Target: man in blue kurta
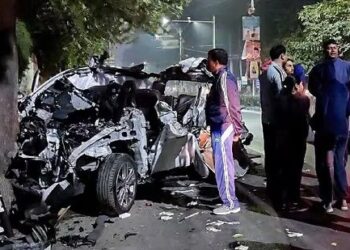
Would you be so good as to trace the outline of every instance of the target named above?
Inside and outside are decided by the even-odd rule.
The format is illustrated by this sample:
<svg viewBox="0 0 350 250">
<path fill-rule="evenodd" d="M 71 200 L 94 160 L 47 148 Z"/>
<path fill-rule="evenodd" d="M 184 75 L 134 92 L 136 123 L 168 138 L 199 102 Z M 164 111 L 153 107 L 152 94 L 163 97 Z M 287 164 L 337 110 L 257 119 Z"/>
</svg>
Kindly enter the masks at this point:
<svg viewBox="0 0 350 250">
<path fill-rule="evenodd" d="M 240 211 L 239 203 L 235 193 L 235 184 L 234 180 L 235 174 L 234 161 L 232 151 L 232 145 L 234 140 L 238 140 L 242 130 L 239 94 L 238 89 L 237 82 L 234 76 L 227 68 L 228 56 L 226 51 L 222 49 L 214 49 L 208 52 L 208 70 L 214 74 L 215 80 L 207 97 L 206 114 L 208 123 L 211 129 L 212 143 L 214 158 L 216 180 L 220 196 L 224 205 L 213 210 L 214 214 L 220 215 L 224 215 L 232 213 L 236 213 Z"/>
<path fill-rule="evenodd" d="M 350 63 L 339 58 L 339 48 L 336 40 L 328 40 L 324 45 L 325 60 L 321 63 L 315 66 L 310 73 L 309 84 L 309 90 L 316 98 L 316 112 L 311 121 L 311 125 L 316 132 L 315 137 L 316 170 L 319 183 L 320 197 L 322 200 L 324 209 L 329 213 L 333 212 L 333 201 L 334 199 L 341 210 L 348 210 L 348 206 L 346 200 L 348 193 L 348 189 L 347 176 L 345 166 L 345 158 L 349 126 L 348 121 L 349 113 Z M 332 171 L 334 168 L 334 181 L 332 181 Z M 333 185 L 334 189 L 335 198 L 333 196 Z"/>
</svg>

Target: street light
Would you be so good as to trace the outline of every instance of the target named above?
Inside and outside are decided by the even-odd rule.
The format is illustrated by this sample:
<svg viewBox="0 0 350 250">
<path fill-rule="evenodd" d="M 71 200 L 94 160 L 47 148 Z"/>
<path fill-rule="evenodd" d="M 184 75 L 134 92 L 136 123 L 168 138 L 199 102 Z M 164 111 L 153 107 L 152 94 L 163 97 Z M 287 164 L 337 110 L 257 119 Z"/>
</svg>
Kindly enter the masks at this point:
<svg viewBox="0 0 350 250">
<path fill-rule="evenodd" d="M 212 24 L 213 35 L 212 46 L 214 49 L 216 46 L 216 18 L 217 17 L 213 16 L 212 21 L 206 20 L 192 20 L 191 17 L 187 17 L 187 19 L 185 20 L 169 20 L 168 18 L 164 17 L 163 16 L 162 23 L 164 27 L 170 23 L 207 23 Z M 182 32 L 183 34 L 183 30 L 181 27 L 176 31 L 178 31 L 179 39 L 179 54 L 180 62 L 182 59 L 182 55 L 183 39 Z"/>
<path fill-rule="evenodd" d="M 172 23 L 207 23 L 212 24 L 213 36 L 213 48 L 217 47 L 216 46 L 216 18 L 217 17 L 213 16 L 212 21 L 206 20 L 192 20 L 191 17 L 187 17 L 187 20 L 171 20 Z"/>
<path fill-rule="evenodd" d="M 166 26 L 170 21 L 167 17 L 163 17 L 162 20 L 162 26 Z"/>
</svg>

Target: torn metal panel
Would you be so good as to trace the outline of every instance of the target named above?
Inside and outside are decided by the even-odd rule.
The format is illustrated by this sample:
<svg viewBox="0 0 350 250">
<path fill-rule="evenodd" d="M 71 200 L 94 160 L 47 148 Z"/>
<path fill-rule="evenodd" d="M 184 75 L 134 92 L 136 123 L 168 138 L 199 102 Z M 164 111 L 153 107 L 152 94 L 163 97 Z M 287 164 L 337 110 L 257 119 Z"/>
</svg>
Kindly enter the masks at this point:
<svg viewBox="0 0 350 250">
<path fill-rule="evenodd" d="M 95 158 L 103 158 L 112 153 L 112 149 L 110 148 L 110 144 L 116 141 L 137 141 L 136 148 L 134 145 L 134 150 L 140 155 L 143 166 L 139 169 L 143 176 L 148 169 L 147 158 L 147 154 L 145 150 L 146 146 L 146 122 L 142 113 L 135 109 L 129 108 L 131 109 L 126 109 L 125 114 L 122 118 L 119 125 L 114 127 L 106 128 L 87 141 L 83 143 L 72 152 L 68 159 L 71 165 L 75 166 L 77 161 L 80 157 L 84 155 L 89 156 Z"/>
<path fill-rule="evenodd" d="M 187 141 L 187 129 L 183 127 L 177 122 L 173 122 L 173 123 L 165 125 L 158 139 L 154 145 L 152 149 L 155 153 L 152 159 L 152 173 L 170 170 L 176 167 L 175 160 L 176 158 Z"/>
</svg>

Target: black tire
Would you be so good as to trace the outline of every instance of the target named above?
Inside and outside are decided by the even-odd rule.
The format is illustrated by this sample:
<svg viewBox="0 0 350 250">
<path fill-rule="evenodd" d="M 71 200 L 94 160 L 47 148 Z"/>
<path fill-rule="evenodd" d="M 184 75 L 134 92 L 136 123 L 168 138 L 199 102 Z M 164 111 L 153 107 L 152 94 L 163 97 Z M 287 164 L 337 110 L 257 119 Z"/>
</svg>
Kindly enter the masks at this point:
<svg viewBox="0 0 350 250">
<path fill-rule="evenodd" d="M 102 212 L 111 216 L 115 216 L 129 211 L 135 201 L 137 186 L 137 169 L 136 164 L 130 156 L 126 154 L 110 154 L 102 164 L 99 169 L 97 181 L 97 198 L 101 207 Z"/>
</svg>

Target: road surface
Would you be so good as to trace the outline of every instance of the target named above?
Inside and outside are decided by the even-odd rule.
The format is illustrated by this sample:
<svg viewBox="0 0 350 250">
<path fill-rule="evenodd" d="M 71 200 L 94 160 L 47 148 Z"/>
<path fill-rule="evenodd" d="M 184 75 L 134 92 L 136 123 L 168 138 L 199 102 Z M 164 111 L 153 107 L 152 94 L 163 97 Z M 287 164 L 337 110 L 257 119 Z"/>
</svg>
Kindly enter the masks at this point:
<svg viewBox="0 0 350 250">
<path fill-rule="evenodd" d="M 305 249 L 326 250 L 333 249 L 348 250 L 350 245 L 350 214 L 337 210 L 331 215 L 324 214 L 318 207 L 319 201 L 317 197 L 317 180 L 314 175 L 312 146 L 308 147 L 302 187 L 303 198 L 310 207 L 303 211 L 278 215 L 265 200 L 265 180 L 263 166 L 258 166 L 255 173 L 247 175 L 237 182 L 237 191 L 242 210 L 238 215 L 216 216 L 210 213 L 219 201 L 214 179 L 200 180 L 192 179 L 182 172 L 170 174 L 163 180 L 139 186 L 137 199 L 130 212 L 130 217 L 124 219 L 112 217 L 95 246 L 81 246 L 77 249 L 97 249 L 110 250 L 115 249 L 136 250 L 140 249 L 145 250 L 170 250 L 174 249 L 187 250 L 215 250 L 234 249 L 238 246 L 248 246 L 249 250 L 272 249 Z M 58 243 L 53 246 L 54 250 L 72 249 L 61 243 L 61 237 L 77 235 L 84 237 L 91 232 L 98 213 L 86 212 L 86 208 L 95 208 L 96 204 L 82 201 L 78 207 L 73 209 L 58 227 Z M 259 113 L 248 111 L 243 113 L 244 119 L 248 127 L 255 137 L 250 149 L 263 153 L 263 146 L 262 131 Z M 262 163 L 262 159 L 257 159 L 258 163 Z"/>
</svg>

